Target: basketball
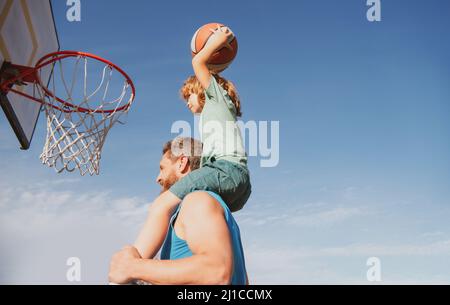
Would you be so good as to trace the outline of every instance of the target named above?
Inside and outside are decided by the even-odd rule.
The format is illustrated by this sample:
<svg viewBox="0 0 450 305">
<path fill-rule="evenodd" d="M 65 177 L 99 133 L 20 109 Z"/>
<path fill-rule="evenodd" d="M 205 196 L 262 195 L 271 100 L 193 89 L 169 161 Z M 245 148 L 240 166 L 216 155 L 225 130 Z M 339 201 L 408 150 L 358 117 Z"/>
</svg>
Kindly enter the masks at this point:
<svg viewBox="0 0 450 305">
<path fill-rule="evenodd" d="M 228 42 L 231 46 L 232 50 L 228 48 L 224 47 L 213 54 L 208 64 L 209 69 L 217 72 L 221 72 L 227 68 L 232 62 L 236 56 L 238 49 L 238 45 L 237 40 L 233 32 L 233 34 Z M 206 44 L 208 40 L 213 34 L 210 30 L 215 30 L 219 27 L 225 27 L 225 25 L 218 23 L 209 23 L 199 28 L 192 37 L 191 46 L 192 57 L 198 54 L 203 48 Z"/>
</svg>

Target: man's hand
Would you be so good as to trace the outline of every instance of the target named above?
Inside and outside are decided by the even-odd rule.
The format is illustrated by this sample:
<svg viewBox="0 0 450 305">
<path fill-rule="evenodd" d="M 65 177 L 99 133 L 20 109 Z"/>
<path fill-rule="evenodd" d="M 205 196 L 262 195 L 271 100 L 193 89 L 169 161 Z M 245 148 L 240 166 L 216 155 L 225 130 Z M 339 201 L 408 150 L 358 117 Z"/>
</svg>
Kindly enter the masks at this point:
<svg viewBox="0 0 450 305">
<path fill-rule="evenodd" d="M 112 257 L 110 265 L 109 277 L 109 281 L 116 284 L 127 284 L 134 280 L 131 275 L 132 273 L 133 263 L 142 258 L 137 250 L 137 249 L 131 246 L 126 246 Z"/>
</svg>

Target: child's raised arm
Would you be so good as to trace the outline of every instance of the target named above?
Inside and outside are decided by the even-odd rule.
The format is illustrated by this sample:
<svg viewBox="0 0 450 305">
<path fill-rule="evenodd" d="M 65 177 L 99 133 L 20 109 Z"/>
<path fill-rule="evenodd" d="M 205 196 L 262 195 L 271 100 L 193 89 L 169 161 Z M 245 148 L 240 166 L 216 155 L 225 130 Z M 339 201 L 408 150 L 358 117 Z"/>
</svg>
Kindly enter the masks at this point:
<svg viewBox="0 0 450 305">
<path fill-rule="evenodd" d="M 230 38 L 233 34 L 228 27 L 222 27 L 218 26 L 217 30 L 211 30 L 212 34 L 213 33 L 204 47 L 193 59 L 192 62 L 194 71 L 197 78 L 200 83 L 205 90 L 209 87 L 210 83 L 211 73 L 207 65 L 209 60 L 214 53 L 219 49 L 223 47 L 232 48 L 228 42 Z"/>
</svg>

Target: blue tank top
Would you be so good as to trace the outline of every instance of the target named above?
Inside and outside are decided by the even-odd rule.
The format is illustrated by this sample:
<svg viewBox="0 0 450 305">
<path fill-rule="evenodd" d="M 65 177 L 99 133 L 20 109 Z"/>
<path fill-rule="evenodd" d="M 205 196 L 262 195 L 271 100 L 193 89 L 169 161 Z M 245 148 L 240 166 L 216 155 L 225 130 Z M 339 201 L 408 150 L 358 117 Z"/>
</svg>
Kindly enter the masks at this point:
<svg viewBox="0 0 450 305">
<path fill-rule="evenodd" d="M 245 285 L 247 281 L 244 255 L 239 228 L 230 210 L 220 196 L 212 192 L 206 192 L 218 201 L 224 210 L 225 217 L 228 228 L 229 229 L 232 243 L 234 264 L 233 267 L 233 273 L 231 283 L 233 285 Z M 180 204 L 171 219 L 167 236 L 163 245 L 161 253 L 161 260 L 173 260 L 180 259 L 192 256 L 193 254 L 189 248 L 187 243 L 176 235 L 174 228 L 174 222 L 181 208 L 181 204 Z"/>
</svg>

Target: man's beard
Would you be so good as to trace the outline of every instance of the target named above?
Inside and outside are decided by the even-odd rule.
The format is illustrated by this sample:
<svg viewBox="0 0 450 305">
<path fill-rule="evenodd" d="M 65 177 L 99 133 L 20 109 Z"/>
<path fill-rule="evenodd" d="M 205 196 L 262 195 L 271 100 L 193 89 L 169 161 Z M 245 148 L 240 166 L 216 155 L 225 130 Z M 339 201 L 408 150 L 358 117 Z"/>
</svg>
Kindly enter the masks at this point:
<svg viewBox="0 0 450 305">
<path fill-rule="evenodd" d="M 168 178 L 163 181 L 161 185 L 162 187 L 161 193 L 163 193 L 168 190 L 169 190 L 171 186 L 175 184 L 178 180 L 175 174 L 173 174 L 168 177 Z"/>
</svg>

